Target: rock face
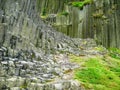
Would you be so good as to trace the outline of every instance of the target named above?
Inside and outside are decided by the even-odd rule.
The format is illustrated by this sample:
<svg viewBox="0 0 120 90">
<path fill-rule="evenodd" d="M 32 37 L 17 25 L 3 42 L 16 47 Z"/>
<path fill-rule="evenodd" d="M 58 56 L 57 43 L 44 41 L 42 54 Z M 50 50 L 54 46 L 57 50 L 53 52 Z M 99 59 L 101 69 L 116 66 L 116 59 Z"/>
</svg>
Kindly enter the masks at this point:
<svg viewBox="0 0 120 90">
<path fill-rule="evenodd" d="M 73 40 L 66 36 L 60 33 L 55 31 L 51 26 L 45 25 L 43 21 L 39 18 L 39 14 L 37 13 L 36 6 L 36 1 L 27 0 L 19 1 L 20 0 L 12 1 L 5 1 L 1 0 L 2 6 L 0 10 L 1 14 L 0 16 L 1 20 L 0 27 L 1 32 L 0 39 L 1 45 L 8 47 L 8 49 L 13 49 L 14 51 L 14 53 L 19 50 L 23 49 L 30 50 L 37 47 L 41 49 L 42 49 L 43 53 L 48 53 L 58 49 L 66 49 L 66 51 L 72 48 L 77 48 Z M 47 52 L 46 51 L 47 49 Z"/>
<path fill-rule="evenodd" d="M 78 65 L 73 64 L 69 62 L 69 58 L 67 56 L 68 53 L 85 56 L 83 55 L 88 54 L 94 55 L 100 53 L 98 52 L 91 51 L 93 47 L 97 46 L 96 45 L 95 41 L 91 39 L 72 39 L 69 37 L 61 33 L 54 30 L 50 25 L 46 25 L 42 19 L 40 18 L 38 10 L 43 10 L 35 4 L 39 2 L 38 1 L 42 3 L 43 2 L 39 0 L 0 0 L 0 90 L 84 90 L 84 88 L 78 82 L 73 80 L 70 76 L 66 76 L 65 72 L 72 70 L 79 67 Z M 53 14 L 52 14 L 48 16 L 53 18 L 57 15 Z M 61 5 L 63 4 L 62 3 L 58 0 L 60 4 Z M 59 56 L 59 53 L 63 53 L 61 54 Z M 77 23 L 74 24 L 77 25 Z M 90 6 L 85 6 L 88 7 Z M 53 11 L 48 11 L 51 12 Z M 85 35 L 87 34 L 82 34 Z"/>
<path fill-rule="evenodd" d="M 90 5 L 87 13 L 87 17 L 86 19 L 90 17 L 91 16 L 93 16 L 89 19 L 88 20 L 86 26 L 88 26 L 88 27 L 85 32 L 86 34 L 88 30 L 90 34 L 91 33 L 94 32 L 91 30 L 95 30 L 94 33 L 94 39 L 96 39 L 96 41 L 100 44 L 102 44 L 107 47 L 115 47 L 120 48 L 120 42 L 119 44 L 120 36 L 119 38 L 120 34 L 120 30 L 119 28 L 120 24 L 119 21 L 120 15 L 119 17 L 120 12 L 119 11 L 120 9 L 119 0 L 106 0 L 108 1 L 102 0 L 97 0 L 92 4 Z M 85 35 L 84 37 L 86 37 Z"/>
<path fill-rule="evenodd" d="M 96 43 L 101 44 L 105 46 L 106 47 L 115 47 L 120 48 L 120 30 L 119 28 L 120 24 L 119 20 L 120 16 L 120 9 L 119 0 L 92 0 L 94 1 L 90 4 L 83 6 L 83 9 L 80 9 L 76 7 L 74 7 L 65 3 L 64 4 L 64 9 L 61 9 L 61 12 L 68 12 L 68 14 L 67 16 L 63 15 L 58 15 L 54 18 L 52 17 L 49 19 L 45 19 L 47 20 L 52 24 L 54 25 L 57 30 L 66 34 L 72 37 L 89 38 L 93 38 L 98 42 Z M 47 14 L 59 14 L 60 12 L 60 10 L 59 10 L 55 12 L 51 12 L 47 12 Z M 71 2 L 76 1 L 78 0 L 70 0 L 68 1 L 65 2 Z M 50 5 L 47 1 L 45 4 L 43 3 L 45 5 L 49 6 Z M 44 0 L 41 0 L 41 2 L 45 2 Z M 57 8 L 57 6 L 52 7 L 55 8 Z M 61 8 L 61 6 L 63 5 L 59 4 Z M 54 0 L 52 1 L 56 1 L 58 0 Z M 49 8 L 47 8 L 48 10 L 49 11 Z M 55 10 L 57 9 L 52 9 Z"/>
<path fill-rule="evenodd" d="M 73 53 L 79 55 L 79 50 L 80 50 L 77 44 L 74 40 L 67 36 L 56 31 L 49 25 L 47 25 L 40 19 L 39 14 L 37 11 L 36 2 L 36 0 L 0 0 L 0 83 L 0 90 L 64 90 L 62 89 L 70 90 L 75 90 L 73 89 L 83 90 L 82 86 L 80 85 L 76 82 L 72 80 L 65 80 L 59 79 L 64 75 L 64 71 L 67 69 L 73 69 L 77 66 L 68 63 L 67 67 L 66 68 L 65 64 L 63 68 L 61 68 L 60 63 L 57 63 L 55 57 L 56 53 L 62 52 L 65 53 Z M 58 79 L 54 81 L 55 78 L 60 78 Z M 54 82 L 50 83 L 48 83 L 52 81 Z"/>
</svg>

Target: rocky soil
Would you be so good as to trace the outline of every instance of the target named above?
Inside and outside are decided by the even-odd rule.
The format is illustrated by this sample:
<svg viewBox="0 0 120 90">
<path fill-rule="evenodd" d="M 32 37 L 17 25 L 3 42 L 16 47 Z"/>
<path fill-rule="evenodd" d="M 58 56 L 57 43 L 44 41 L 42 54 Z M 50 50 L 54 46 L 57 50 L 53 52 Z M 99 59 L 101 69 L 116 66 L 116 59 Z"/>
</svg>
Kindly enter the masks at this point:
<svg viewBox="0 0 120 90">
<path fill-rule="evenodd" d="M 13 54 L 15 55 L 9 53 L 9 49 L 5 47 L 1 47 L 0 50 L 0 82 L 1 80 L 0 86 L 1 90 L 84 90 L 84 87 L 79 83 L 73 79 L 73 73 L 72 71 L 77 68 L 80 68 L 80 66 L 76 64 L 70 62 L 70 60 L 69 56 L 70 52 L 62 52 L 58 50 L 56 53 L 52 54 L 48 54 L 41 56 L 39 55 L 43 55 L 40 53 L 35 51 L 21 50 L 17 53 Z M 97 55 L 101 55 L 104 53 L 99 51 L 94 50 L 94 49 L 96 46 L 95 42 L 93 40 L 89 39 L 74 39 L 74 40 L 80 49 L 76 55 L 84 56 Z"/>
</svg>

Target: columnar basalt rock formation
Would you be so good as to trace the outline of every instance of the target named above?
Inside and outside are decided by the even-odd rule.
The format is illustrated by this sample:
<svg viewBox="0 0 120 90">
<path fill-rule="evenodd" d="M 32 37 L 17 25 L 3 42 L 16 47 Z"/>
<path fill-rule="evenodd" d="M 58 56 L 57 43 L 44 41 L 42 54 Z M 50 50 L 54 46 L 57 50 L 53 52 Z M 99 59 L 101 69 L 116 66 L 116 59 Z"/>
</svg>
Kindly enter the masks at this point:
<svg viewBox="0 0 120 90">
<path fill-rule="evenodd" d="M 105 46 L 106 47 L 115 47 L 120 48 L 120 38 L 119 36 L 120 32 L 119 27 L 120 25 L 119 20 L 120 16 L 119 15 L 120 9 L 119 0 L 93 0 L 93 2 L 89 4 L 83 6 L 83 8 L 81 9 L 77 7 L 73 7 L 73 6 L 68 4 L 69 2 L 73 2 L 78 0 L 70 0 L 65 2 L 67 2 L 68 3 L 64 3 L 64 9 L 61 9 L 61 13 L 64 12 L 64 13 L 67 12 L 68 14 L 66 17 L 63 13 L 63 15 L 59 15 L 60 13 L 60 11 L 52 12 L 53 11 L 48 12 L 46 10 L 46 14 L 48 14 L 54 13 L 52 14 L 57 14 L 55 19 L 52 16 L 50 20 L 50 15 L 48 15 L 48 18 L 46 18 L 46 21 L 49 21 L 57 30 L 66 34 L 70 36 L 71 37 L 89 38 L 93 38 L 98 42 L 96 43 L 101 44 Z M 47 5 L 49 6 L 49 4 L 47 1 L 46 4 Z M 46 2 L 43 0 L 41 0 L 41 2 Z M 54 8 L 58 8 L 54 6 L 53 8 Z M 49 11 L 49 8 L 46 7 L 48 10 Z M 53 0 L 56 1 L 57 3 L 57 0 Z M 62 6 L 61 3 L 60 5 Z M 45 8 L 44 6 L 43 8 Z M 56 9 L 52 9 L 54 10 Z M 54 19 L 56 20 L 53 20 Z"/>
<path fill-rule="evenodd" d="M 104 54 L 92 48 L 96 47 L 96 42 L 92 39 L 95 39 L 98 44 L 102 44 L 107 47 L 111 46 L 112 47 L 119 47 L 119 10 L 120 6 L 118 4 L 118 0 L 106 0 L 108 1 L 100 0 L 94 0 L 94 2 L 90 4 L 85 5 L 82 9 L 68 5 L 68 2 L 72 2 L 77 0 L 0 0 L 0 90 L 84 90 L 83 86 L 72 78 L 70 75 L 66 76 L 65 72 L 71 70 L 71 71 L 75 69 L 81 67 L 73 63 L 69 62 L 68 54 L 72 53 L 73 54 L 81 56 L 90 55 L 99 55 Z M 93 38 L 91 39 L 79 39 L 81 38 Z M 69 36 L 73 37 L 75 38 L 70 38 Z M 54 28 L 51 26 L 53 24 Z M 57 29 L 58 31 L 54 30 Z"/>
<path fill-rule="evenodd" d="M 64 53 L 73 53 L 77 55 L 81 54 L 80 53 L 79 42 L 86 42 L 83 40 L 78 40 L 76 41 L 65 35 L 61 33 L 54 30 L 50 25 L 46 25 L 41 19 L 37 10 L 37 4 L 36 0 L 0 0 L 0 83 L 0 90 L 53 90 L 60 90 L 64 89 L 68 90 L 69 89 L 74 90 L 76 89 L 81 90 L 83 89 L 81 85 L 75 81 L 71 79 L 65 80 L 63 78 L 65 70 L 73 69 L 79 66 L 73 64 L 69 62 L 66 54 Z M 56 54 L 60 54 L 58 53 L 63 53 L 63 58 L 66 59 L 65 61 L 57 62 L 56 58 Z M 88 39 L 88 41 L 92 41 L 89 45 L 90 47 L 96 45 L 94 41 Z"/>
<path fill-rule="evenodd" d="M 73 47 L 77 48 L 73 40 L 66 36 L 60 33 L 55 31 L 51 26 L 47 25 L 45 25 L 43 21 L 40 18 L 36 8 L 36 1 L 29 0 L 19 1 L 20 0 L 12 1 L 5 1 L 1 0 L 2 5 L 1 10 L 1 17 L 0 15 L 1 21 L 0 27 L 1 29 L 1 45 L 3 45 L 7 47 L 10 47 L 10 49 L 20 50 L 21 49 L 30 49 L 28 50 L 35 48 L 33 47 L 38 47 L 43 49 L 44 53 L 45 51 L 46 50 L 54 50 L 58 48 L 61 49 L 70 49 L 70 47 Z"/>
<path fill-rule="evenodd" d="M 120 27 L 119 18 L 120 18 L 119 13 L 120 15 L 119 11 L 120 9 L 119 0 L 96 0 L 94 4 L 89 7 L 88 11 L 89 11 L 87 16 L 88 21 L 86 22 L 89 24 L 86 24 L 88 27 L 85 32 L 89 31 L 89 33 L 93 34 L 92 33 L 91 31 L 94 30 L 94 40 L 95 38 L 98 43 L 103 45 L 107 47 L 115 47 L 120 48 L 120 38 L 119 36 L 120 32 L 119 25 Z M 88 20 L 89 16 L 93 16 L 90 19 L 89 21 L 89 18 Z M 86 37 L 85 35 L 84 37 Z"/>
</svg>

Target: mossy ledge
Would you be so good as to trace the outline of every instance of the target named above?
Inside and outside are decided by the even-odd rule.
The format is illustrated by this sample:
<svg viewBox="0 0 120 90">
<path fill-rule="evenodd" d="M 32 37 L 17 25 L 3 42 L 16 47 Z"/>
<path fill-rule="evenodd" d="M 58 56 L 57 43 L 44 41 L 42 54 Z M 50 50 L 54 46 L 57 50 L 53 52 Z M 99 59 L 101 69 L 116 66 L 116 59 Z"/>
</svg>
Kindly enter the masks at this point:
<svg viewBox="0 0 120 90">
<path fill-rule="evenodd" d="M 81 1 L 69 2 L 69 5 L 72 5 L 73 7 L 77 7 L 81 9 L 86 5 L 92 3 L 94 1 L 92 0 L 83 0 Z"/>
</svg>

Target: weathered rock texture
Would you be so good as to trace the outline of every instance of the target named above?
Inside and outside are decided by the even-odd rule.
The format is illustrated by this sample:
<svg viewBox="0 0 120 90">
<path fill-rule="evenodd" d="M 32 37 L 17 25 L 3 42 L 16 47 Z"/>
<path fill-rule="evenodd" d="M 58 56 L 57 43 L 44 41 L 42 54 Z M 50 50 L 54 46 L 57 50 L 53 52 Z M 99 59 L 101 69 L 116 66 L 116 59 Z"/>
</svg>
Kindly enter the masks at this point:
<svg viewBox="0 0 120 90">
<path fill-rule="evenodd" d="M 63 16 L 56 17 L 56 13 L 63 11 L 63 9 L 66 7 L 62 5 L 66 3 L 59 0 L 55 2 L 58 4 L 46 4 L 49 3 L 53 3 L 56 1 L 44 0 L 45 1 L 39 0 L 0 0 L 0 82 L 1 80 L 0 86 L 0 90 L 21 90 L 19 89 L 26 90 L 84 90 L 81 85 L 80 85 L 75 81 L 68 79 L 64 81 L 66 77 L 64 73 L 67 70 L 72 70 L 79 67 L 70 63 L 66 54 L 62 56 L 58 53 L 73 53 L 77 55 L 81 55 L 90 54 L 94 55 L 100 53 L 92 51 L 92 49 L 96 44 L 94 40 L 88 39 L 84 40 L 78 39 L 73 39 L 61 33 L 56 31 L 49 25 L 47 25 L 41 20 L 39 12 L 43 13 L 44 2 L 48 8 L 52 7 L 53 9 L 49 9 L 48 11 L 51 15 L 47 18 L 51 23 L 55 23 L 56 28 L 59 28 L 70 36 L 75 37 L 94 38 L 100 42 L 100 41 L 107 46 L 114 44 L 110 44 L 110 40 L 115 40 L 111 38 L 109 33 L 105 31 L 102 34 L 101 28 L 105 25 L 99 25 L 104 21 L 108 20 L 105 15 L 101 15 L 104 20 L 99 17 L 92 13 L 95 9 L 92 7 L 97 7 L 97 2 L 93 4 L 84 6 L 83 10 L 79 10 L 78 8 L 67 6 L 66 9 L 70 14 L 67 17 L 62 15 Z M 104 3 L 100 0 L 101 6 L 105 4 L 109 6 L 109 2 Z M 56 54 L 58 54 L 58 57 L 64 57 L 57 61 Z M 109 23 L 105 30 L 114 30 L 109 28 Z M 105 35 L 106 38 L 101 38 L 100 35 Z M 105 6 L 102 10 L 107 12 Z M 114 24 L 117 22 L 117 15 Z M 92 28 L 92 25 L 94 25 L 95 29 Z M 94 21 L 97 22 L 95 26 Z M 114 45 L 120 45 L 115 41 L 117 44 Z M 35 4 L 41 4 L 39 6 Z M 79 19 L 75 18 L 79 16 Z M 117 31 L 117 25 L 116 27 L 116 33 Z M 116 14 L 120 12 L 115 12 Z M 93 14 L 94 18 L 91 16 Z M 50 20 L 52 16 L 52 21 Z M 99 30 L 97 31 L 97 26 Z M 67 32 L 64 30 L 69 30 Z M 117 40 L 119 38 L 114 38 Z M 57 7 L 56 9 L 53 8 Z M 60 9 L 57 8 L 60 7 Z M 56 18 L 56 20 L 53 19 Z"/>
<path fill-rule="evenodd" d="M 46 53 L 46 50 L 50 52 L 51 51 L 52 53 L 52 50 L 63 49 L 63 48 L 67 50 L 66 51 L 71 49 L 72 48 L 77 48 L 73 40 L 66 36 L 58 32 L 57 32 L 50 26 L 45 25 L 43 21 L 39 18 L 39 14 L 37 13 L 36 6 L 36 1 L 28 0 L 18 1 L 20 0 L 5 1 L 7 0 L 2 0 L 0 1 L 2 5 L 0 11 L 1 17 L 0 15 L 1 21 L 0 26 L 1 34 L 0 32 L 1 36 L 0 40 L 2 46 L 3 45 L 10 48 L 11 49 L 17 50 L 24 49 L 30 50 L 36 47 L 37 47 L 43 50 L 43 53 Z"/>
<path fill-rule="evenodd" d="M 68 5 L 64 3 L 64 7 L 65 8 L 61 10 L 62 13 L 64 11 L 69 13 L 70 14 L 66 16 L 64 15 L 54 15 L 54 19 L 52 16 L 50 20 L 50 16 L 52 15 L 48 15 L 48 18 L 45 20 L 47 20 L 57 28 L 57 30 L 66 34 L 72 37 L 90 38 L 94 38 L 98 43 L 99 44 L 101 44 L 107 47 L 116 47 L 120 48 L 120 28 L 119 30 L 120 22 L 119 20 L 120 16 L 120 9 L 119 0 L 93 0 L 93 3 L 89 4 L 84 6 L 83 9 L 79 9 L 79 8 Z M 58 13 L 57 12 L 48 12 L 48 14 L 54 14 L 58 14 L 59 12 L 60 10 L 58 10 Z M 70 1 L 65 1 L 67 2 L 78 1 L 76 0 L 68 0 Z M 53 7 L 56 8 L 52 10 L 57 10 L 55 9 L 59 7 L 56 6 Z M 50 3 L 46 2 L 47 3 L 45 4 L 49 6 Z M 45 2 L 44 0 L 41 0 L 41 2 Z M 60 8 L 63 4 L 58 4 L 61 5 Z M 57 2 L 57 0 L 52 0 L 55 1 Z M 48 10 L 49 11 L 49 7 Z M 51 11 L 51 8 L 50 9 Z"/>
<path fill-rule="evenodd" d="M 120 12 L 119 11 L 120 9 L 119 0 L 97 0 L 92 4 L 91 4 L 89 8 L 87 14 L 87 16 L 86 21 L 88 18 L 87 24 L 84 24 L 89 27 L 86 29 L 85 33 L 86 35 L 87 31 L 90 33 L 87 33 L 92 35 L 92 30 L 94 30 L 94 40 L 95 38 L 97 42 L 98 41 L 99 44 L 102 44 L 107 47 L 116 47 L 120 48 L 120 31 L 119 27 L 120 25 L 119 21 L 120 15 L 119 17 Z M 85 34 L 84 37 L 86 37 Z"/>
<path fill-rule="evenodd" d="M 67 63 L 63 62 L 57 62 L 56 58 L 55 57 L 56 53 L 59 54 L 59 52 L 64 53 L 73 53 L 78 55 L 80 54 L 79 50 L 80 50 L 78 42 L 85 42 L 84 40 L 80 41 L 80 40 L 75 41 L 67 36 L 56 31 L 49 25 L 46 25 L 40 18 L 36 5 L 37 4 L 36 0 L 0 0 L 0 90 L 70 90 L 83 90 L 83 89 L 80 84 L 72 80 L 66 80 L 63 78 L 65 70 L 73 69 L 77 67 L 76 65 L 69 63 L 68 59 L 66 59 Z M 95 42 L 93 40 L 91 44 L 90 42 L 90 47 L 95 46 Z M 66 58 L 68 57 L 65 55 Z M 55 79 L 58 78 L 57 80 Z"/>
<path fill-rule="evenodd" d="M 0 90 L 21 90 L 19 89 L 26 90 L 56 90 L 69 89 L 73 90 L 76 88 L 80 89 L 78 84 L 78 86 L 71 83 L 71 81 L 61 81 L 59 85 L 58 80 L 57 82 L 50 84 L 43 84 L 45 83 L 53 80 L 53 79 L 62 75 L 64 70 L 61 70 L 60 65 L 55 62 L 54 55 L 55 53 L 60 51 L 69 52 L 77 54 L 79 54 L 78 49 L 79 51 L 78 47 L 74 41 L 68 37 L 56 31 L 49 25 L 43 24 L 45 23 L 41 20 L 37 11 L 36 2 L 37 4 L 36 0 L 0 0 Z"/>
</svg>

